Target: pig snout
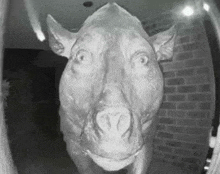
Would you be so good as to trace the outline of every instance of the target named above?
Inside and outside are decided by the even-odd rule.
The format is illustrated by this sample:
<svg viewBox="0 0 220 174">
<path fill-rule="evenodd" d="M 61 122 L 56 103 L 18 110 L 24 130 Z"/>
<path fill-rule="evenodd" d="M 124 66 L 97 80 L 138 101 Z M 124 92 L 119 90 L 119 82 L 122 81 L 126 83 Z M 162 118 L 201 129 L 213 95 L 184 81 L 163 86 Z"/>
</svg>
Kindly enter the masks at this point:
<svg viewBox="0 0 220 174">
<path fill-rule="evenodd" d="M 131 116 L 130 112 L 126 109 L 122 108 L 111 108 L 100 112 L 97 114 L 96 119 L 97 124 L 100 131 L 105 134 L 111 134 L 111 136 L 123 136 L 128 132 L 130 127 L 131 127 Z"/>
</svg>

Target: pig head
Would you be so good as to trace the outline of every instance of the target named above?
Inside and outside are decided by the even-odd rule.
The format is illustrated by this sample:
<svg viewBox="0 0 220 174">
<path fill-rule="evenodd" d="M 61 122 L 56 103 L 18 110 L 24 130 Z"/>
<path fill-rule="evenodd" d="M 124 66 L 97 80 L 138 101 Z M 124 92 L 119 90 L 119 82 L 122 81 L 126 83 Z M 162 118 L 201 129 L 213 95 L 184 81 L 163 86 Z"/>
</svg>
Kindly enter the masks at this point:
<svg viewBox="0 0 220 174">
<path fill-rule="evenodd" d="M 59 24 L 49 14 L 47 19 L 49 35 L 49 43 L 51 48 L 56 54 L 66 57 L 68 61 L 60 81 L 60 87 L 59 92 L 61 105 L 60 108 L 61 130 L 63 132 L 68 151 L 81 173 L 86 174 L 100 173 L 102 168 L 108 171 L 115 171 L 127 167 L 130 173 L 137 174 L 145 173 L 148 167 L 152 153 L 152 141 L 155 130 L 155 123 L 156 113 L 160 105 L 163 95 L 163 77 L 157 61 L 172 59 L 175 34 L 175 27 L 151 37 L 149 37 L 142 27 L 141 22 L 115 3 L 109 3 L 98 10 L 85 21 L 82 27 L 77 33 L 73 33 L 65 29 Z"/>
</svg>

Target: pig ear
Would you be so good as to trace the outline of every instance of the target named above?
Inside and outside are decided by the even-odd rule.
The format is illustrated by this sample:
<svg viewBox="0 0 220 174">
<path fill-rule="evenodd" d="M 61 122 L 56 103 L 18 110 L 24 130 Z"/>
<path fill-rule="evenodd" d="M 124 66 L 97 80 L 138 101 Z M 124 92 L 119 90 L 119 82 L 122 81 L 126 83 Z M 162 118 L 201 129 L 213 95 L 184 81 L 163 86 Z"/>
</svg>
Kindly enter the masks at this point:
<svg viewBox="0 0 220 174">
<path fill-rule="evenodd" d="M 65 29 L 50 15 L 47 16 L 47 20 L 49 39 L 49 44 L 53 52 L 61 56 L 68 58 L 70 57 L 70 52 L 72 47 L 76 40 L 76 33 L 72 33 Z"/>
<path fill-rule="evenodd" d="M 158 61 L 167 60 L 171 60 L 173 56 L 173 53 L 174 43 L 176 35 L 176 31 L 175 26 L 174 26 L 169 29 L 163 32 L 159 33 L 155 35 L 150 38 L 151 42 L 153 45 L 156 52 L 157 60 Z"/>
</svg>

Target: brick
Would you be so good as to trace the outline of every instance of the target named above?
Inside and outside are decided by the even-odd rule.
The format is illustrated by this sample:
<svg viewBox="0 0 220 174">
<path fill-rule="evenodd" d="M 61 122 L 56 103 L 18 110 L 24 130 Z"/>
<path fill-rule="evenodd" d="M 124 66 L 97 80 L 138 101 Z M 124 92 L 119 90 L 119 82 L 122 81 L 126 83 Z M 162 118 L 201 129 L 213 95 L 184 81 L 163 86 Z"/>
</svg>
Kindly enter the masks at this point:
<svg viewBox="0 0 220 174">
<path fill-rule="evenodd" d="M 157 126 L 157 130 L 159 131 L 163 131 L 167 128 L 166 127 L 165 125 L 158 124 Z"/>
<path fill-rule="evenodd" d="M 203 49 L 207 49 L 207 52 L 208 50 L 210 55 L 209 56 L 211 55 L 210 50 L 209 51 L 210 46 L 208 42 L 206 41 L 204 42 L 198 42 L 199 44 L 200 49 L 199 50 Z M 205 34 L 206 36 L 206 33 Z M 210 60 L 211 60 L 211 59 L 210 58 Z M 209 62 L 210 62 L 210 61 L 209 60 Z"/>
<path fill-rule="evenodd" d="M 192 33 L 194 33 L 194 29 L 192 28 L 182 28 L 184 29 L 180 29 L 178 32 L 179 37 L 180 36 L 184 36 L 189 35 Z"/>
<path fill-rule="evenodd" d="M 174 93 L 176 91 L 176 87 L 164 87 L 164 92 L 165 94 Z"/>
<path fill-rule="evenodd" d="M 175 155 L 168 154 L 164 154 L 164 158 L 170 160 L 178 160 L 179 158 L 179 156 Z"/>
<path fill-rule="evenodd" d="M 192 110 L 196 108 L 196 103 L 192 102 L 181 102 L 183 103 L 178 103 L 177 105 L 177 109 L 184 110 Z"/>
<path fill-rule="evenodd" d="M 213 113 L 209 111 L 207 117 L 208 118 L 213 119 Z"/>
<path fill-rule="evenodd" d="M 161 131 L 157 133 L 157 137 L 160 138 L 165 138 L 172 139 L 173 138 L 173 134 L 172 134 L 165 132 L 164 132 Z"/>
<path fill-rule="evenodd" d="M 171 85 L 169 86 L 174 85 L 183 85 L 184 83 L 184 78 L 173 78 L 171 79 L 166 79 L 166 85 Z"/>
<path fill-rule="evenodd" d="M 164 78 L 176 77 L 175 76 L 175 72 L 171 71 L 167 71 L 169 72 L 164 72 L 163 74 Z"/>
<path fill-rule="evenodd" d="M 162 139 L 154 138 L 154 142 L 153 140 L 154 144 L 163 144 L 163 140 Z"/>
<path fill-rule="evenodd" d="M 184 37 L 180 37 L 176 42 L 176 43 L 181 44 L 182 44 L 186 43 L 190 41 L 190 36 L 182 36 Z"/>
<path fill-rule="evenodd" d="M 186 85 L 184 86 L 179 86 L 177 87 L 177 91 L 181 93 L 189 93 L 196 92 L 196 86 L 194 85 Z"/>
<path fill-rule="evenodd" d="M 184 28 L 188 27 L 186 23 L 182 21 L 181 22 L 179 21 L 176 25 L 176 26 L 180 32 L 180 29 L 184 29 Z"/>
<path fill-rule="evenodd" d="M 191 157 L 192 158 L 186 157 L 188 158 L 182 158 L 182 161 L 185 162 L 191 163 L 194 164 L 200 164 L 201 162 L 199 159 Z"/>
<path fill-rule="evenodd" d="M 176 149 L 175 148 L 174 153 L 182 156 L 189 156 L 193 153 L 189 150 L 183 149 Z"/>
<path fill-rule="evenodd" d="M 159 111 L 157 113 L 158 116 L 162 116 L 162 117 L 166 116 L 166 113 L 167 111 L 163 109 L 159 109 Z"/>
<path fill-rule="evenodd" d="M 202 76 L 197 75 L 199 76 L 187 77 L 189 78 L 185 79 L 186 84 L 202 84 L 206 83 L 210 81 L 209 77 L 205 75 L 200 75 Z"/>
<path fill-rule="evenodd" d="M 205 41 L 206 39 L 203 34 L 199 33 L 200 34 L 195 34 L 190 36 L 190 38 L 191 36 L 190 41 L 194 42 L 192 41 L 196 42 L 197 40 L 197 42 L 200 41 Z"/>
<path fill-rule="evenodd" d="M 200 31 L 202 26 L 203 28 L 203 23 L 202 25 L 201 20 L 197 19 L 198 20 L 193 20 L 192 26 L 198 28 L 199 28 Z"/>
<path fill-rule="evenodd" d="M 192 76 L 194 73 L 194 69 L 185 69 L 181 70 L 178 70 L 176 74 L 177 74 L 178 78 L 179 77 L 185 76 L 183 77 L 188 76 Z"/>
<path fill-rule="evenodd" d="M 183 126 L 196 126 L 196 120 L 190 119 L 176 119 L 176 125 Z"/>
<path fill-rule="evenodd" d="M 177 141 L 167 140 L 165 144 L 168 146 L 175 147 L 180 147 L 182 143 Z"/>
<path fill-rule="evenodd" d="M 198 42 L 192 42 L 194 43 L 190 43 L 182 45 L 183 47 L 183 51 L 191 51 L 199 49 L 199 45 L 200 46 Z"/>
<path fill-rule="evenodd" d="M 210 84 L 203 84 L 205 85 L 200 85 L 196 88 L 198 88 L 198 92 L 210 92 L 211 91 Z"/>
<path fill-rule="evenodd" d="M 172 148 L 164 146 L 159 145 L 158 147 L 157 145 L 157 149 L 163 152 L 170 152 L 168 153 L 172 152 Z"/>
<path fill-rule="evenodd" d="M 201 166 L 199 165 L 194 164 L 190 164 L 189 166 L 188 164 L 188 168 L 190 171 L 194 171 L 196 174 L 200 169 L 201 171 Z"/>
<path fill-rule="evenodd" d="M 200 103 L 198 104 L 199 108 L 199 109 L 204 110 L 210 110 L 211 108 L 211 103 L 209 102 L 203 102 L 205 103 Z"/>
<path fill-rule="evenodd" d="M 209 58 L 210 57 L 211 59 L 210 54 L 209 48 L 205 48 L 207 49 L 204 48 L 202 49 L 201 49 L 193 51 L 193 56 L 196 58 L 202 58 L 206 57 Z"/>
<path fill-rule="evenodd" d="M 201 68 L 197 68 L 196 73 L 199 74 L 209 74 L 210 69 L 207 67 L 203 67 Z"/>
<path fill-rule="evenodd" d="M 204 64 L 204 60 L 202 59 L 194 59 L 192 60 L 186 60 L 185 63 L 185 67 L 192 67 L 203 66 Z"/>
<path fill-rule="evenodd" d="M 154 154 L 152 158 L 154 160 L 158 161 L 159 162 L 163 162 L 164 158 L 163 160 L 164 153 L 163 153 L 159 151 L 155 148 L 154 149 Z"/>
<path fill-rule="evenodd" d="M 204 28 L 203 29 L 203 24 L 197 25 L 198 24 L 195 25 L 194 26 L 195 22 L 194 21 L 192 25 L 194 25 L 193 27 L 194 28 L 192 28 L 194 32 L 193 35 L 195 33 L 200 34 L 200 33 L 204 35 L 206 34 Z M 198 22 L 199 22 L 199 21 L 198 20 Z M 191 32 L 191 34 L 192 34 L 192 33 Z"/>
<path fill-rule="evenodd" d="M 193 128 L 189 127 L 186 129 L 186 133 L 189 134 L 197 134 L 195 135 L 203 134 L 207 134 L 208 130 L 209 129 L 201 128 L 196 128 L 198 127 Z"/>
<path fill-rule="evenodd" d="M 176 104 L 175 103 L 167 102 L 163 102 L 161 105 L 161 109 L 176 109 Z"/>
<path fill-rule="evenodd" d="M 184 45 L 175 45 L 174 48 L 174 52 L 183 52 L 184 51 L 183 46 Z"/>
<path fill-rule="evenodd" d="M 211 120 L 209 119 L 199 119 L 201 120 L 197 120 L 197 125 L 201 127 L 210 127 L 211 125 Z"/>
<path fill-rule="evenodd" d="M 172 95 L 167 95 L 167 101 L 185 101 L 185 95 L 179 94 L 176 94 Z"/>
<path fill-rule="evenodd" d="M 168 101 L 167 100 L 167 98 L 166 94 L 164 94 L 162 100 L 164 102 Z"/>
<path fill-rule="evenodd" d="M 184 168 L 185 166 L 186 165 L 182 162 L 173 161 L 172 164 L 172 165 L 176 166 L 180 168 Z"/>
<path fill-rule="evenodd" d="M 190 59 L 194 58 L 193 57 L 193 53 L 191 52 L 183 52 L 179 53 L 174 56 L 174 60 L 180 61 Z"/>
<path fill-rule="evenodd" d="M 208 151 L 207 150 L 201 151 L 200 149 L 199 151 L 195 151 L 193 152 L 193 156 L 198 157 L 203 157 L 204 156 L 204 152 Z"/>
<path fill-rule="evenodd" d="M 195 140 L 196 140 L 196 143 L 206 144 L 207 146 L 208 138 L 208 134 L 204 135 L 202 135 L 198 136 L 197 134 L 197 136 Z"/>
<path fill-rule="evenodd" d="M 207 117 L 209 113 L 208 112 L 200 111 L 190 111 L 188 112 L 186 117 L 191 118 L 198 119 L 202 119 L 207 118 Z"/>
<path fill-rule="evenodd" d="M 210 101 L 211 99 L 211 94 L 205 94 L 199 93 L 201 94 L 188 94 L 188 100 L 191 101 Z"/>
<path fill-rule="evenodd" d="M 174 126 L 167 126 L 167 132 L 174 133 L 184 133 L 185 129 L 184 127 Z"/>
<path fill-rule="evenodd" d="M 162 64 L 161 63 L 164 72 L 170 71 L 173 70 L 177 70 L 185 68 L 184 67 L 182 62 L 167 62 Z"/>
<path fill-rule="evenodd" d="M 195 142 L 197 137 L 196 135 L 181 134 L 175 134 L 174 137 L 174 139 L 181 141 L 190 142 Z"/>
<path fill-rule="evenodd" d="M 193 151 L 198 150 L 203 150 L 206 151 L 203 149 L 207 149 L 207 146 L 205 145 L 198 144 L 194 143 L 190 143 L 182 142 L 182 144 L 181 144 L 183 148 L 193 150 Z"/>
<path fill-rule="evenodd" d="M 171 118 L 166 118 L 162 117 L 164 118 L 159 118 L 159 123 L 166 124 L 174 124 L 175 122 L 175 120 Z"/>
<path fill-rule="evenodd" d="M 179 117 L 181 118 L 185 117 L 186 112 L 181 110 L 168 110 L 167 112 L 167 116 L 170 117 Z"/>
</svg>

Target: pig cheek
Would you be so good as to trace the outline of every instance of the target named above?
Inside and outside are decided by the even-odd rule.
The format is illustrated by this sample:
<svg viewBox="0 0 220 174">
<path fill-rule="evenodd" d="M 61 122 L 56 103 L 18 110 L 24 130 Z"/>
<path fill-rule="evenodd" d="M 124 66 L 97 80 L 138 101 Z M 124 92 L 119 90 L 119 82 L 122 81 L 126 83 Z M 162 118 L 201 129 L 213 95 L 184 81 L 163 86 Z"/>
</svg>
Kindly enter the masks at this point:
<svg viewBox="0 0 220 174">
<path fill-rule="evenodd" d="M 91 96 L 91 86 L 88 80 L 80 79 L 76 79 L 73 77 L 68 77 L 63 80 L 61 84 L 61 86 L 64 88 L 61 88 L 60 93 L 61 104 L 62 104 L 64 108 L 67 107 L 75 107 L 78 111 L 78 109 L 89 110 L 89 105 Z M 87 84 L 86 82 L 87 80 Z"/>
<path fill-rule="evenodd" d="M 154 73 L 150 75 L 152 76 L 146 75 L 139 78 L 136 78 L 135 83 L 136 93 L 142 104 L 142 111 L 145 111 L 150 112 L 151 108 L 154 104 L 156 102 L 158 102 L 158 100 L 161 100 L 163 91 L 163 80 L 160 75 L 155 72 L 152 71 L 150 71 Z M 153 77 L 155 78 L 152 78 Z"/>
</svg>

